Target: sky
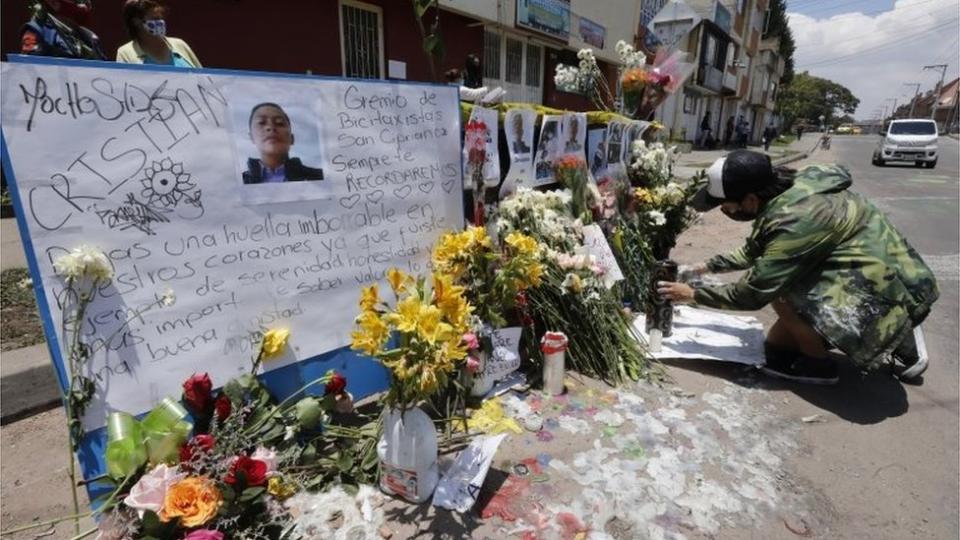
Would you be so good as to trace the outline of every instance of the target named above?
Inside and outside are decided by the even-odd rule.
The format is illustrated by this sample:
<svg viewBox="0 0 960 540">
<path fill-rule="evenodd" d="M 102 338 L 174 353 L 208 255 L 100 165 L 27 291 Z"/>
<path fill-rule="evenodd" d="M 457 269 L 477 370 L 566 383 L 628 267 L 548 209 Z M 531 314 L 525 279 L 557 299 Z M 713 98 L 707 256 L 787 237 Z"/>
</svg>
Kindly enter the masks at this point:
<svg viewBox="0 0 960 540">
<path fill-rule="evenodd" d="M 787 11 L 796 46 L 794 57 L 796 73 L 807 71 L 812 75 L 832 80 L 849 88 L 861 102 L 854 116 L 858 119 L 868 119 L 879 116 L 878 110 L 885 104 L 889 112 L 895 98 L 898 104 L 909 102 L 916 88 L 903 83 L 920 83 L 920 93 L 935 87 L 940 76 L 939 70 L 922 70 L 924 65 L 948 64 L 945 83 L 958 77 L 960 58 L 960 0 L 787 0 Z"/>
</svg>

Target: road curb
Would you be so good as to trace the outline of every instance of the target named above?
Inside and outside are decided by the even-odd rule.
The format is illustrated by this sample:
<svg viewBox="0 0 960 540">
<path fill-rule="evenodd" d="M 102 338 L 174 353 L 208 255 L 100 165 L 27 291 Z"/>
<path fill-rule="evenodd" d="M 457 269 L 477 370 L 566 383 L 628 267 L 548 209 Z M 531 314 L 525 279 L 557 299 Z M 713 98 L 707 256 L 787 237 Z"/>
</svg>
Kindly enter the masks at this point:
<svg viewBox="0 0 960 540">
<path fill-rule="evenodd" d="M 800 160 L 805 159 L 809 156 L 810 152 L 800 152 L 798 154 L 778 159 L 773 161 L 772 164 L 775 166 L 782 166 Z"/>
<path fill-rule="evenodd" d="M 0 367 L 0 391 L 3 397 L 0 407 L 0 425 L 5 425 L 56 407 L 61 404 L 60 390 L 46 344 L 40 344 L 29 347 L 3 352 Z"/>
</svg>

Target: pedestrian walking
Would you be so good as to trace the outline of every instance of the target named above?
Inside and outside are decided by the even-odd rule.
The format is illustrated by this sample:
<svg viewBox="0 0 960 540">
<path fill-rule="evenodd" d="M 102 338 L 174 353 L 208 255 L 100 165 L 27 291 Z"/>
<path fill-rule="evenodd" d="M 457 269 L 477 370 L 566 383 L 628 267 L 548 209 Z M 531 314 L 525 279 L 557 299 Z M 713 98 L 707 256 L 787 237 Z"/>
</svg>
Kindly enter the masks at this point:
<svg viewBox="0 0 960 540">
<path fill-rule="evenodd" d="M 838 380 L 838 367 L 826 352 L 836 347 L 864 370 L 892 361 L 895 374 L 902 380 L 916 380 L 926 368 L 926 357 L 918 352 L 915 330 L 927 316 L 940 293 L 932 271 L 882 212 L 861 195 L 849 190 L 853 179 L 844 167 L 815 164 L 796 173 L 783 169 L 775 172 L 768 155 L 739 149 L 716 161 L 707 171 L 708 183 L 694 198 L 694 208 L 704 212 L 719 205 L 726 216 L 738 221 L 753 221 L 753 229 L 745 245 L 732 253 L 714 257 L 681 273 L 691 275 L 747 270 L 738 282 L 693 288 L 685 283 L 660 282 L 657 289 L 663 298 L 679 302 L 694 302 L 703 307 L 736 310 L 756 310 L 771 304 L 778 317 L 766 336 L 764 373 L 799 382 L 830 385 Z"/>
<path fill-rule="evenodd" d="M 117 49 L 116 62 L 136 64 L 154 64 L 198 68 L 202 66 L 190 46 L 182 39 L 166 36 L 166 7 L 155 0 L 128 0 L 123 4 L 122 15 L 126 29 L 131 40 Z"/>
<path fill-rule="evenodd" d="M 769 148 L 772 143 L 778 136 L 777 131 L 772 122 L 764 129 L 763 135 L 763 139 L 764 151 L 768 153 Z"/>
<path fill-rule="evenodd" d="M 796 127 L 797 141 L 801 140 L 804 129 L 803 125 L 801 124 Z"/>
<path fill-rule="evenodd" d="M 738 118 L 735 130 L 736 132 L 736 142 L 737 146 L 741 148 L 745 148 L 747 143 L 748 133 L 748 124 L 742 115 Z"/>
<path fill-rule="evenodd" d="M 710 125 L 711 121 L 711 112 L 707 110 L 700 124 L 700 136 L 698 144 L 701 148 L 705 148 L 707 146 L 707 142 L 711 134 L 711 129 Z"/>
<path fill-rule="evenodd" d="M 735 116 L 731 115 L 726 122 L 724 138 L 724 146 L 729 146 L 734 134 L 734 117 Z"/>
</svg>

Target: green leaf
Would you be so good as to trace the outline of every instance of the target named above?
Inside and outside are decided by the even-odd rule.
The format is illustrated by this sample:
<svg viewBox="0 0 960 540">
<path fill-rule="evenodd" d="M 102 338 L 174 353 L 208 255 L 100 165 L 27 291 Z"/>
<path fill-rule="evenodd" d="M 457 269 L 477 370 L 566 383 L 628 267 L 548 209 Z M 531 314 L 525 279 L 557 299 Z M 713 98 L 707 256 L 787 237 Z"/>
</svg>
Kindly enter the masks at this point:
<svg viewBox="0 0 960 540">
<path fill-rule="evenodd" d="M 350 471 L 354 462 L 353 456 L 349 452 L 341 451 L 339 456 L 337 459 L 337 465 L 340 471 L 345 473 Z"/>
<path fill-rule="evenodd" d="M 155 512 L 146 510 L 141 521 L 143 531 L 145 534 L 154 535 L 159 534 L 162 526 L 158 516 Z"/>
<path fill-rule="evenodd" d="M 435 0 L 413 0 L 413 5 L 416 17 L 419 19 L 423 17 L 428 9 L 432 6 Z"/>
<path fill-rule="evenodd" d="M 251 487 L 244 490 L 241 495 L 239 500 L 244 503 L 248 503 L 263 495 L 267 490 L 263 487 Z"/>
</svg>

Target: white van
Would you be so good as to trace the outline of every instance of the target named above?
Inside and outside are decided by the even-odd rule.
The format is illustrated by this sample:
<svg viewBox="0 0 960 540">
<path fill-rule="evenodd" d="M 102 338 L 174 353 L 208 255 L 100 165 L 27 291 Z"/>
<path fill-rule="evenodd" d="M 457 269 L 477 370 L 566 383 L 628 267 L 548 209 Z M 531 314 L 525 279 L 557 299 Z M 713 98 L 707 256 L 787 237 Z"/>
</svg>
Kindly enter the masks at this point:
<svg viewBox="0 0 960 540">
<path fill-rule="evenodd" d="M 934 168 L 937 162 L 938 154 L 938 129 L 936 124 L 933 120 L 925 119 L 900 119 L 891 121 L 885 134 L 873 154 L 873 165 L 883 166 L 890 161 L 901 161 L 912 162 L 918 167 Z"/>
</svg>

